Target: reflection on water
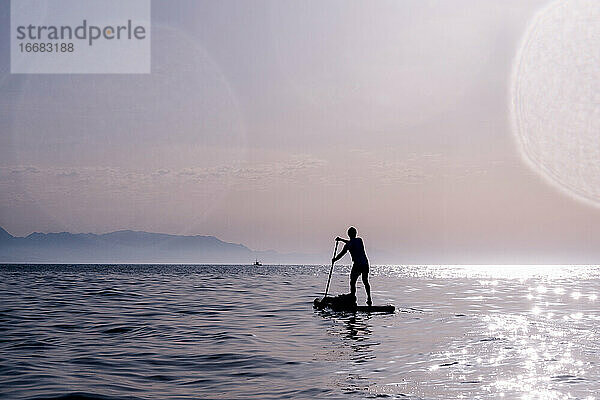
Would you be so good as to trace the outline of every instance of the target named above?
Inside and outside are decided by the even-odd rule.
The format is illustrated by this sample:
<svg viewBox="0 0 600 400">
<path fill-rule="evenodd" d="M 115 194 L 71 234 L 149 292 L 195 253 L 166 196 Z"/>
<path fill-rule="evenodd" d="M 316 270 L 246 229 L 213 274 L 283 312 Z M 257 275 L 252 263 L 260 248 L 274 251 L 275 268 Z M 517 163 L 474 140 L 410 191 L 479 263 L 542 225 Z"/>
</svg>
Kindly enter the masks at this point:
<svg viewBox="0 0 600 400">
<path fill-rule="evenodd" d="M 367 314 L 333 313 L 326 311 L 319 311 L 320 315 L 331 320 L 334 324 L 328 333 L 333 336 L 337 336 L 341 339 L 340 344 L 338 361 L 343 361 L 338 365 L 342 368 L 337 369 L 336 374 L 340 379 L 337 383 L 342 393 L 347 395 L 356 394 L 361 394 L 368 389 L 369 383 L 368 377 L 364 375 L 364 371 L 360 366 L 375 358 L 373 347 L 380 344 L 371 340 L 370 335 L 372 331 L 369 322 L 370 316 Z"/>
<path fill-rule="evenodd" d="M 84 398 L 99 394 L 110 400 L 124 398 L 147 399 L 177 398 L 232 399 L 250 398 L 273 399 L 299 398 L 352 399 L 383 397 L 395 399 L 594 399 L 600 385 L 600 369 L 596 366 L 600 355 L 598 297 L 600 290 L 600 268 L 591 266 L 373 266 L 371 282 L 375 304 L 394 303 L 398 311 L 394 314 L 343 314 L 312 310 L 312 299 L 321 293 L 329 271 L 327 267 L 165 266 L 5 266 L 0 268 L 0 397 L 13 399 L 56 398 L 76 393 Z M 332 293 L 347 290 L 348 268 L 338 267 L 332 278 Z M 364 302 L 364 294 L 359 287 L 359 302 Z"/>
<path fill-rule="evenodd" d="M 540 283 L 537 287 L 527 286 L 528 293 L 526 297 L 531 303 L 530 313 L 506 315 L 487 315 L 482 318 L 487 323 L 489 335 L 502 341 L 502 346 L 486 349 L 493 355 L 486 364 L 482 359 L 480 368 L 493 368 L 497 379 L 491 383 L 492 388 L 498 391 L 500 396 L 521 393 L 523 399 L 556 399 L 581 398 L 575 394 L 589 392 L 589 380 L 594 378 L 589 373 L 595 362 L 591 359 L 582 345 L 594 341 L 596 333 L 592 324 L 598 316 L 584 314 L 590 305 L 576 303 L 584 299 L 592 302 L 598 297 L 593 293 L 585 295 L 575 290 L 566 298 L 567 291 L 561 286 L 548 287 Z"/>
</svg>

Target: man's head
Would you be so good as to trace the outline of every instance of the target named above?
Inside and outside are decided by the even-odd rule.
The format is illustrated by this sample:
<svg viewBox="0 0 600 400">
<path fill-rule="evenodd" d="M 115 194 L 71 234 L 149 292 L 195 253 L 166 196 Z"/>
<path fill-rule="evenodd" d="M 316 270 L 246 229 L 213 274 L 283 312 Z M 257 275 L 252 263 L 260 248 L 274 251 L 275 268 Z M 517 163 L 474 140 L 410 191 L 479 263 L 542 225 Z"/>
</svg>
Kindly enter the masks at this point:
<svg viewBox="0 0 600 400">
<path fill-rule="evenodd" d="M 350 239 L 356 238 L 357 232 L 356 228 L 352 227 L 350 227 L 347 232 L 349 237 L 352 238 Z"/>
</svg>

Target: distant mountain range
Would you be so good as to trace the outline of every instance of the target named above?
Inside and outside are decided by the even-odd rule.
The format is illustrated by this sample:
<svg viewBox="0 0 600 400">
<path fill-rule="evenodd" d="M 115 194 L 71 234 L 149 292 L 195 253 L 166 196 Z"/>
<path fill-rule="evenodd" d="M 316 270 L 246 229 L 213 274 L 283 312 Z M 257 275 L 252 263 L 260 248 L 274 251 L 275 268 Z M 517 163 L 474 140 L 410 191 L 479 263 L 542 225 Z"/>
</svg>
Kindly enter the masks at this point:
<svg viewBox="0 0 600 400">
<path fill-rule="evenodd" d="M 283 254 L 273 251 L 254 251 L 241 244 L 228 243 L 211 236 L 186 236 L 125 230 L 102 234 L 83 233 L 75 234 L 67 232 L 55 233 L 33 233 L 25 237 L 14 237 L 0 226 L 0 262 L 29 263 L 41 262 L 50 263 L 216 263 L 251 264 L 257 259 L 264 263 L 297 263 L 310 262 L 311 256 L 296 254 Z"/>
</svg>

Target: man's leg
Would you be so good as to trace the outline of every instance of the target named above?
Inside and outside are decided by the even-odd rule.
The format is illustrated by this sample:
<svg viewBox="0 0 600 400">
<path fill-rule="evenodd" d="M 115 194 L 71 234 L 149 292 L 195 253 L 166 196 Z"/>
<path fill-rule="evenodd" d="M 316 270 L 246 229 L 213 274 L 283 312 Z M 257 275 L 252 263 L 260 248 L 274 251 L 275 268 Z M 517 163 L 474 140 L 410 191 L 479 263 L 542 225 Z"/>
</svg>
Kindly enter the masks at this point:
<svg viewBox="0 0 600 400">
<path fill-rule="evenodd" d="M 368 279 L 368 271 L 364 271 L 362 274 L 362 280 L 366 291 L 367 297 L 367 303 L 369 306 L 372 305 L 370 289 L 370 285 Z"/>
<path fill-rule="evenodd" d="M 356 282 L 360 274 L 360 273 L 354 266 L 351 271 L 350 278 L 350 290 L 352 295 L 356 297 Z"/>
</svg>

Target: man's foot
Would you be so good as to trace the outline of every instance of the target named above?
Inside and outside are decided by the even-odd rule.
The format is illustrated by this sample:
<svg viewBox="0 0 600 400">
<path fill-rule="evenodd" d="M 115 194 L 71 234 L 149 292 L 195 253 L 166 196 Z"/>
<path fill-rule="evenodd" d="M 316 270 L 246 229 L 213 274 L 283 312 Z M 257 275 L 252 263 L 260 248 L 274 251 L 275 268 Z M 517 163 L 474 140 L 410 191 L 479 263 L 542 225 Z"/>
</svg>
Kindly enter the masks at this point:
<svg viewBox="0 0 600 400">
<path fill-rule="evenodd" d="M 371 298 L 368 298 L 366 304 L 367 302 L 367 304 L 369 307 L 372 306 L 372 302 Z"/>
</svg>

